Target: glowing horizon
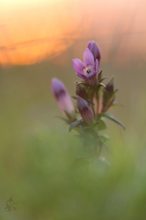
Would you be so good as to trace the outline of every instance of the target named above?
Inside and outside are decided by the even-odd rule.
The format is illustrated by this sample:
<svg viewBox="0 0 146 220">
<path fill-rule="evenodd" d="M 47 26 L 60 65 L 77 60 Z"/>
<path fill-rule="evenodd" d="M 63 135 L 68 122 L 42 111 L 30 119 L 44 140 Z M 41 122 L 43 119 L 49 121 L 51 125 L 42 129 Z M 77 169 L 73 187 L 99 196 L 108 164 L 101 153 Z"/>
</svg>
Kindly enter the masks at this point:
<svg viewBox="0 0 146 220">
<path fill-rule="evenodd" d="M 127 3 L 127 0 L 109 0 L 111 1 L 105 0 L 99 3 L 94 0 L 87 0 L 83 5 L 81 0 L 30 0 L 4 0 L 0 5 L 0 65 L 15 64 L 28 64 L 35 63 L 47 58 L 61 53 L 69 48 L 77 39 L 89 39 L 93 38 L 97 40 L 104 46 L 104 50 L 109 50 L 111 44 L 117 43 L 120 51 L 124 53 L 126 48 L 127 53 L 134 55 L 146 53 L 146 41 L 145 43 L 146 28 L 144 24 L 146 20 L 145 10 L 146 4 L 144 0 L 142 0 L 140 5 L 137 0 Z M 116 34 L 123 37 L 116 38 Z"/>
</svg>

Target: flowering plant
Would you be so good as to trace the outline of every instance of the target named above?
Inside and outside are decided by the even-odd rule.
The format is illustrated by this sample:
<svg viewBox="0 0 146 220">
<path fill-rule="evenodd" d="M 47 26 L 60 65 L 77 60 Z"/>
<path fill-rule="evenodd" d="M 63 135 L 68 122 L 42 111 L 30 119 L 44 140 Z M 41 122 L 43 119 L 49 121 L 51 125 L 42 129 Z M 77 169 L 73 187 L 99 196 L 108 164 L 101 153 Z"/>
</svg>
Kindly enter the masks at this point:
<svg viewBox="0 0 146 220">
<path fill-rule="evenodd" d="M 114 82 L 112 78 L 108 83 L 104 83 L 103 73 L 100 68 L 101 59 L 101 55 L 100 51 L 98 47 L 94 41 L 90 41 L 87 46 L 83 54 L 83 61 L 77 58 L 72 60 L 72 64 L 76 74 L 76 75 L 82 80 L 76 83 L 75 94 L 73 97 L 76 102 L 75 106 L 73 103 L 71 97 L 68 92 L 63 83 L 57 78 L 53 78 L 51 83 L 52 91 L 57 102 L 61 110 L 65 113 L 66 117 L 64 119 L 69 125 L 69 130 L 75 129 L 79 134 L 83 141 L 84 145 L 91 145 L 91 139 L 95 150 L 100 149 L 104 145 L 105 141 L 105 136 L 102 131 L 106 128 L 105 118 L 111 120 L 119 125 L 124 128 L 123 124 L 110 114 L 107 112 L 110 107 L 114 105 L 117 89 L 114 88 Z"/>
</svg>

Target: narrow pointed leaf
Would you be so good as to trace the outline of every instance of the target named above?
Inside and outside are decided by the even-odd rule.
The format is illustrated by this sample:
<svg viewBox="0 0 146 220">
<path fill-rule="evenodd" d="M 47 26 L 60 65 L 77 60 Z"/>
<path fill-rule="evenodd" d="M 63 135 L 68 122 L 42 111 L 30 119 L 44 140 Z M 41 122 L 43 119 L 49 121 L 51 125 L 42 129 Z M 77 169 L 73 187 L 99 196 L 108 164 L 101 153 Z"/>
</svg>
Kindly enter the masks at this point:
<svg viewBox="0 0 146 220">
<path fill-rule="evenodd" d="M 120 126 L 125 130 L 126 128 L 124 124 L 112 115 L 108 113 L 105 113 L 103 116 L 108 119 L 112 121 Z"/>
</svg>

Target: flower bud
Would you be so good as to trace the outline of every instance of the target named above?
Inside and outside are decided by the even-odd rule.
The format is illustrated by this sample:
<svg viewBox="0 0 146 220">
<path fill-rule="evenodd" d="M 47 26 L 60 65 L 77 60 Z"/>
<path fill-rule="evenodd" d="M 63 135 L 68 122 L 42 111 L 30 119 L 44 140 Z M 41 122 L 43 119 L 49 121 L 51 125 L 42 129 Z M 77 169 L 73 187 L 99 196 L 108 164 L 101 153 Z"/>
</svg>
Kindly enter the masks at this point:
<svg viewBox="0 0 146 220">
<path fill-rule="evenodd" d="M 89 105 L 87 101 L 79 96 L 78 95 L 77 102 L 77 106 L 80 113 L 84 121 L 89 124 L 90 123 L 92 122 L 94 118 L 94 114 L 93 111 Z"/>
<path fill-rule="evenodd" d="M 74 112 L 74 109 L 72 101 L 70 96 L 67 90 L 62 82 L 56 78 L 53 78 L 51 82 L 52 92 L 53 93 L 55 98 L 58 103 L 59 106 L 61 110 L 70 115 L 71 114 Z"/>
<path fill-rule="evenodd" d="M 88 99 L 88 95 L 89 96 L 87 92 L 87 89 L 85 85 L 81 83 L 78 83 L 76 86 L 76 95 L 82 97 L 84 99 Z"/>
<path fill-rule="evenodd" d="M 89 41 L 88 46 L 89 49 L 92 53 L 94 57 L 94 60 L 98 59 L 96 60 L 100 61 L 101 59 L 101 54 L 99 48 L 97 46 L 95 41 Z"/>
<path fill-rule="evenodd" d="M 107 92 L 112 93 L 114 92 L 114 82 L 113 78 L 106 84 L 106 88 L 105 86 Z"/>
<path fill-rule="evenodd" d="M 104 101 L 103 107 L 103 111 L 105 112 L 113 105 L 115 98 L 115 94 L 117 90 L 114 89 L 114 83 L 112 78 L 106 85 L 105 87 L 103 99 Z"/>
</svg>

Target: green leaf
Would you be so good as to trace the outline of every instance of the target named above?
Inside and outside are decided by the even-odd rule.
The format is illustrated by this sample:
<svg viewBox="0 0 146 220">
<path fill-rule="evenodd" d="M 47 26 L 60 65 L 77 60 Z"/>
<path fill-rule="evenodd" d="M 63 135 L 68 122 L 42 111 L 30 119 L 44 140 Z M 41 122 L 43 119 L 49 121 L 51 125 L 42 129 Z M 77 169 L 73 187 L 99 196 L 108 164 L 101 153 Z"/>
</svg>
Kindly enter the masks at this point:
<svg viewBox="0 0 146 220">
<path fill-rule="evenodd" d="M 112 121 L 120 126 L 125 130 L 126 128 L 124 124 L 112 115 L 108 113 L 103 114 L 104 117 Z"/>
</svg>

